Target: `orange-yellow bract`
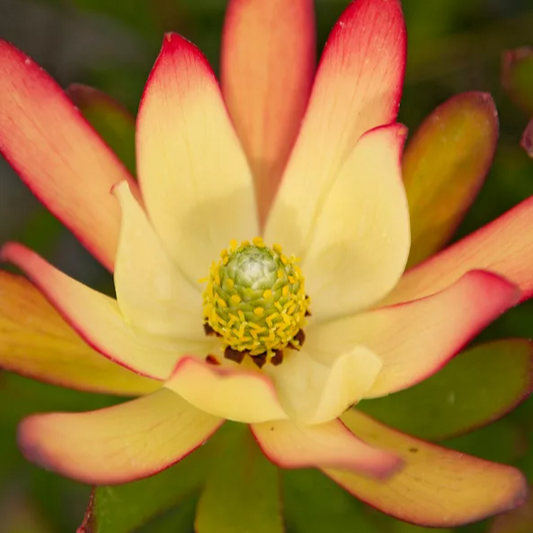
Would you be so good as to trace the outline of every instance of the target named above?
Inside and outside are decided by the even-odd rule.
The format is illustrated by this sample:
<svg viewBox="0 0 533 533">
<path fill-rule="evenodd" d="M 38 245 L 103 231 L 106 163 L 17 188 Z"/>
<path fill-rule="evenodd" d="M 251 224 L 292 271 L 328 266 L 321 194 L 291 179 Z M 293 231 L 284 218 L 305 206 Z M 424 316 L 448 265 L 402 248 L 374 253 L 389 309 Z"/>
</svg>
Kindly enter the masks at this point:
<svg viewBox="0 0 533 533">
<path fill-rule="evenodd" d="M 357 0 L 349 5 L 333 29 L 314 73 L 314 9 L 311 0 L 230 0 L 224 31 L 221 88 L 201 51 L 177 34 L 166 35 L 140 104 L 136 128 L 138 182 L 132 178 L 57 85 L 23 53 L 0 41 L 0 150 L 32 190 L 114 275 L 117 300 L 97 292 L 69 277 L 20 244 L 7 244 L 1 258 L 18 266 L 30 280 L 1 272 L 0 362 L 5 368 L 54 383 L 86 390 L 140 396 L 130 402 L 90 413 L 33 415 L 21 423 L 20 444 L 27 458 L 80 481 L 97 484 L 121 483 L 152 475 L 175 463 L 206 441 L 227 420 L 246 423 L 269 460 L 283 468 L 318 467 L 352 494 L 399 518 L 432 526 L 453 526 L 514 507 L 525 496 L 525 480 L 517 470 L 431 445 L 385 427 L 351 408 L 362 399 L 378 397 L 410 387 L 436 372 L 488 323 L 532 292 L 533 238 L 521 230 L 533 221 L 532 200 L 404 275 L 410 247 L 409 211 L 401 173 L 401 157 L 407 129 L 396 122 L 404 75 L 406 36 L 399 0 Z M 225 270 L 230 242 L 243 267 Z M 20 346 L 33 348 L 22 358 Z M 415 444 L 419 454 L 406 453 Z"/>
</svg>

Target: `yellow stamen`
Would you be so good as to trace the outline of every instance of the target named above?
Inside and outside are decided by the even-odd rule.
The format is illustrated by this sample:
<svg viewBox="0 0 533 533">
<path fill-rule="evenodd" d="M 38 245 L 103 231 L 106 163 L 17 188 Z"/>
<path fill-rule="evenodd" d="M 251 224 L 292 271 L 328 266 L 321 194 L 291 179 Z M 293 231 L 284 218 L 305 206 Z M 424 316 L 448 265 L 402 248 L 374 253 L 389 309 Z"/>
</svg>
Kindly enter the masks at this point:
<svg viewBox="0 0 533 533">
<path fill-rule="evenodd" d="M 289 258 L 282 253 L 281 247 L 277 243 L 271 248 L 265 245 L 261 237 L 255 237 L 251 242 L 246 240 L 239 245 L 236 240 L 231 241 L 229 249 L 222 250 L 219 261 L 210 266 L 206 289 L 203 294 L 204 303 L 203 312 L 204 320 L 220 337 L 225 346 L 239 352 L 246 352 L 253 356 L 266 355 L 269 359 L 285 348 L 296 345 L 293 341 L 300 330 L 305 324 L 305 317 L 309 303 L 304 287 L 305 281 L 300 268 L 296 265 L 294 255 Z"/>
</svg>

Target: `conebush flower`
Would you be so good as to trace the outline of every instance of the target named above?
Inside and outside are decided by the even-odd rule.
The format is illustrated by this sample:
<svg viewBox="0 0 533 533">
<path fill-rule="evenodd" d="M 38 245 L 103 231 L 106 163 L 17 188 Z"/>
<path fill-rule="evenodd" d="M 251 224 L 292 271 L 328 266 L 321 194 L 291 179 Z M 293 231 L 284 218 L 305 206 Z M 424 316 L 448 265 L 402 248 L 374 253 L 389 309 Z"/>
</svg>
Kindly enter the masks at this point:
<svg viewBox="0 0 533 533">
<path fill-rule="evenodd" d="M 12 242 L 2 248 L 2 259 L 19 267 L 29 279 L 1 272 L 2 308 L 12 322 L 0 332 L 7 340 L 0 361 L 4 367 L 51 383 L 139 398 L 95 412 L 35 414 L 21 422 L 19 438 L 22 451 L 31 461 L 83 482 L 100 485 L 129 482 L 158 473 L 199 448 L 228 420 L 248 425 L 266 458 L 281 468 L 317 467 L 356 497 L 401 519 L 433 526 L 456 525 L 513 507 L 525 497 L 525 480 L 517 470 L 438 447 L 384 426 L 356 408 L 360 400 L 381 397 L 413 386 L 436 372 L 488 323 L 531 294 L 533 238 L 526 231 L 533 212 L 530 199 L 490 225 L 405 273 L 410 247 L 410 218 L 400 159 L 408 130 L 396 122 L 405 68 L 406 38 L 401 6 L 398 0 L 357 0 L 349 5 L 332 30 L 315 75 L 312 1 L 231 0 L 224 30 L 221 87 L 201 52 L 181 36 L 167 33 L 143 94 L 136 123 L 137 182 L 55 83 L 29 58 L 4 41 L 0 43 L 0 150 L 36 195 L 114 275 L 116 299 L 97 292 L 65 274 L 26 247 Z M 20 353 L 21 342 L 34 348 Z"/>
</svg>

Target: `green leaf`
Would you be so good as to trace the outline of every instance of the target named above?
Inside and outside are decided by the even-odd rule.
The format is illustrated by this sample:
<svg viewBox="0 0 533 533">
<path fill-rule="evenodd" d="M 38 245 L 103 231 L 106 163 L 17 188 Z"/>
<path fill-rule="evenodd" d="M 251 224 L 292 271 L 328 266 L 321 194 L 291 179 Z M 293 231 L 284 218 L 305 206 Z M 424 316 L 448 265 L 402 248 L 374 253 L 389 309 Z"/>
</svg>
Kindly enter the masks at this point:
<svg viewBox="0 0 533 533">
<path fill-rule="evenodd" d="M 283 528 L 279 476 L 278 469 L 265 458 L 245 424 L 226 424 L 219 447 L 198 505 L 195 527 L 199 533 L 283 533 Z"/>
<path fill-rule="evenodd" d="M 135 119 L 123 106 L 101 91 L 81 84 L 72 84 L 67 90 L 68 95 L 89 122 L 106 142 L 133 175 L 135 175 Z"/>
<path fill-rule="evenodd" d="M 517 49 L 504 51 L 502 59 L 502 85 L 516 105 L 522 109 L 528 117 L 533 116 L 533 47 L 522 47 Z"/>
<path fill-rule="evenodd" d="M 319 471 L 314 469 L 304 469 L 300 470 L 283 470 L 284 514 L 290 531 L 297 533 L 323 533 L 327 531 L 338 532 L 377 533 L 382 530 L 375 526 L 363 503 L 355 498 Z"/>
<path fill-rule="evenodd" d="M 487 426 L 467 434 L 440 443 L 445 447 L 454 449 L 461 452 L 494 462 L 503 463 L 513 463 L 524 453 L 525 439 L 524 433 L 518 424 L 506 418 Z"/>
<path fill-rule="evenodd" d="M 21 419 L 29 414 L 52 411 L 81 411 L 101 408 L 118 403 L 119 399 L 112 397 L 75 391 L 38 382 L 5 371 L 0 376 L 0 478 L 12 471 L 25 462 L 18 450 L 16 440 L 16 426 Z"/>
<path fill-rule="evenodd" d="M 446 366 L 430 378 L 411 388 L 382 398 L 361 402 L 357 408 L 393 427 L 397 428 L 409 434 L 428 440 L 440 440 L 461 434 L 494 421 L 510 410 L 529 395 L 532 389 L 533 343 L 522 339 L 509 339 L 484 344 L 461 353 Z"/>
<path fill-rule="evenodd" d="M 120 400 L 115 397 L 80 392 L 38 382 L 7 372 L 2 372 L 0 379 L 0 492 L 7 494 L 13 492 L 14 486 L 20 486 L 22 479 L 28 498 L 28 505 L 38 501 L 38 508 L 42 514 L 42 519 L 49 523 L 52 531 L 73 531 L 83 512 L 83 508 L 89 494 L 89 487 L 58 476 L 27 463 L 17 448 L 17 425 L 21 418 L 32 413 L 54 411 L 83 411 L 101 408 L 118 403 Z M 36 524 L 31 531 L 36 533 L 40 531 Z M 65 501 L 69 501 L 69 505 L 65 507 Z"/>
<path fill-rule="evenodd" d="M 12 486 L 12 480 L 23 477 L 32 480 L 25 489 L 29 497 L 38 507 L 54 532 L 74 532 L 79 524 L 90 495 L 90 487 L 32 465 L 25 462 L 11 477 L 5 480 L 7 487 Z M 69 505 L 64 505 L 67 500 Z"/>
<path fill-rule="evenodd" d="M 77 533 L 129 533 L 144 525 L 151 519 L 174 506 L 179 505 L 199 491 L 205 479 L 207 465 L 209 461 L 207 447 L 203 447 L 196 451 L 173 466 L 154 476 L 138 481 L 121 485 L 100 487 L 94 488 L 83 523 Z"/>
<path fill-rule="evenodd" d="M 178 507 L 152 520 L 142 528 L 136 531 L 136 533 L 191 533 L 193 530 L 194 515 L 197 502 L 197 494 L 181 502 Z"/>
<path fill-rule="evenodd" d="M 52 215 L 49 211 L 44 208 L 38 208 L 29 218 L 22 231 L 17 237 L 17 241 L 21 242 L 33 250 L 39 253 L 48 254 L 56 244 L 61 235 L 65 232 L 65 228 L 61 222 Z"/>
<path fill-rule="evenodd" d="M 124 401 L 117 397 L 78 391 L 39 382 L 9 372 L 3 371 L 0 376 L 0 392 L 2 400 L 0 404 L 0 424 L 7 424 L 15 423 L 21 418 L 30 414 L 52 411 L 77 411 L 92 410 L 107 407 Z"/>
<path fill-rule="evenodd" d="M 488 94 L 472 92 L 457 95 L 435 109 L 424 121 L 411 140 L 405 151 L 403 161 L 403 175 L 410 209 L 412 242 L 408 266 L 411 267 L 429 257 L 439 250 L 449 241 L 477 194 L 490 167 L 495 150 L 498 133 L 498 120 L 493 100 Z"/>
</svg>

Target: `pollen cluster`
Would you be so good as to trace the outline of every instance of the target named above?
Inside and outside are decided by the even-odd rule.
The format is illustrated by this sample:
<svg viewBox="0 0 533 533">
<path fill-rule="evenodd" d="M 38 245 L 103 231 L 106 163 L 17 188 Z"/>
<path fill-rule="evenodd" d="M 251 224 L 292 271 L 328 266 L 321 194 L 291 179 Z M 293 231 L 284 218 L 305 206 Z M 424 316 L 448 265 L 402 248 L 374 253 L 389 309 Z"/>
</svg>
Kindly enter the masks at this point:
<svg viewBox="0 0 533 533">
<path fill-rule="evenodd" d="M 266 246 L 261 238 L 257 237 L 251 242 L 245 241 L 238 245 L 237 241 L 232 241 L 229 249 L 222 250 L 220 261 L 212 263 L 207 280 L 207 286 L 203 294 L 203 310 L 204 324 L 220 337 L 224 344 L 232 350 L 246 353 L 252 356 L 266 356 L 269 360 L 286 347 L 299 349 L 303 335 L 299 333 L 304 324 L 309 304 L 309 300 L 305 293 L 303 276 L 295 257 L 286 257 L 278 244 L 271 248 Z"/>
</svg>

